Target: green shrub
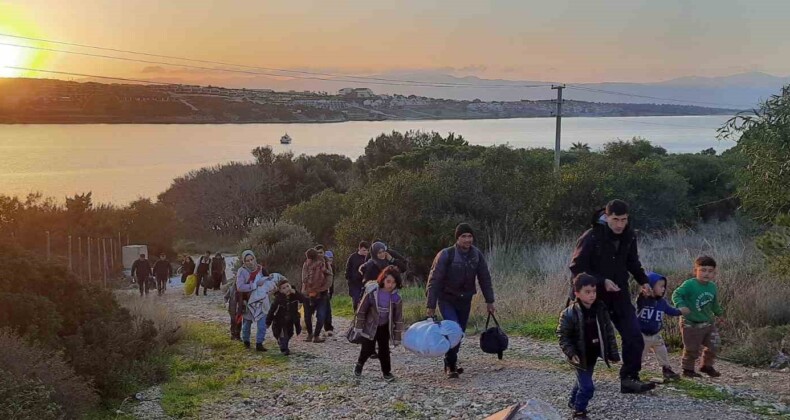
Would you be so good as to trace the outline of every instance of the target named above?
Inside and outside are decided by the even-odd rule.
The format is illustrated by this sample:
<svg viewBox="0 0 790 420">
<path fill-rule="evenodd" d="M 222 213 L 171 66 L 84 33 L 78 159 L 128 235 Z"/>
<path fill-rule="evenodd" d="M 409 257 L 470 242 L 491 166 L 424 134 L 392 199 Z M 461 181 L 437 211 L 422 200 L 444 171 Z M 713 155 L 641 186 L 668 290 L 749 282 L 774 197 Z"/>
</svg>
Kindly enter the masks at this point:
<svg viewBox="0 0 790 420">
<path fill-rule="evenodd" d="M 68 418 L 78 418 L 98 403 L 98 397 L 90 382 L 77 375 L 73 368 L 66 363 L 59 355 L 28 344 L 7 330 L 2 330 L 0 334 L 0 390 L 0 418 L 58 418 L 61 414 Z M 15 411 L 23 416 L 7 415 Z"/>
<path fill-rule="evenodd" d="M 773 359 L 781 350 L 786 350 L 782 346 L 790 343 L 790 325 L 773 327 L 768 326 L 749 330 L 742 339 L 728 341 L 729 348 L 726 344 L 723 350 L 723 356 L 738 363 L 750 366 L 756 366 L 760 367 L 769 365 Z"/>
<path fill-rule="evenodd" d="M 305 258 L 304 254 L 307 249 L 316 245 L 312 235 L 304 227 L 285 221 L 268 221 L 262 223 L 251 230 L 248 236 L 241 241 L 238 246 L 239 255 L 243 250 L 249 249 L 254 252 L 259 262 L 265 266 L 269 272 L 283 272 L 295 266 L 301 266 Z"/>
</svg>

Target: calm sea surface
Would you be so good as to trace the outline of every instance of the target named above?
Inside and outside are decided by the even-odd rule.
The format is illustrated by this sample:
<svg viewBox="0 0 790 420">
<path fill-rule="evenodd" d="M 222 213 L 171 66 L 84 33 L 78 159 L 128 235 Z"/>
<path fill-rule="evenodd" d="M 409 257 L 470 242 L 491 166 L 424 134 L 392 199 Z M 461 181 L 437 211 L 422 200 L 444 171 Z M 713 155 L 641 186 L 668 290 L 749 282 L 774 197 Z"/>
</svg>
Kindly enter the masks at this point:
<svg viewBox="0 0 790 420">
<path fill-rule="evenodd" d="M 379 134 L 394 131 L 420 130 L 462 134 L 471 144 L 490 145 L 508 144 L 518 148 L 553 147 L 555 120 L 551 118 L 524 119 L 357 122 L 326 124 L 165 125 L 0 125 L 0 194 L 23 196 L 37 190 L 62 202 L 67 195 L 92 191 L 95 201 L 125 204 L 138 197 L 153 197 L 168 188 L 174 178 L 198 168 L 234 161 L 252 161 L 251 149 L 269 144 L 277 153 L 289 150 L 297 154 L 338 153 L 354 158 L 362 154 L 367 141 Z M 671 152 L 696 152 L 711 147 L 721 151 L 733 146 L 734 142 L 724 142 L 716 140 L 716 129 L 727 120 L 728 116 L 704 116 L 696 117 L 564 118 L 562 126 L 563 150 L 575 142 L 584 142 L 596 149 L 608 141 L 641 136 Z M 280 145 L 279 138 L 287 132 L 294 141 L 290 146 Z"/>
</svg>

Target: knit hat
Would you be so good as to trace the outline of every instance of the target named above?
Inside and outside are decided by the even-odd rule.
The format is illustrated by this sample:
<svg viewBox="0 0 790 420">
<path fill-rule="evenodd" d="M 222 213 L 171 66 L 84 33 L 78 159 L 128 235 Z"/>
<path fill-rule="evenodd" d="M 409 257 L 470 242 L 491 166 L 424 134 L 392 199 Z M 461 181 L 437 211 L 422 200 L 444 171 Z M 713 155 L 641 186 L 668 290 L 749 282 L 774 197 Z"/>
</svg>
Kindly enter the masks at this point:
<svg viewBox="0 0 790 420">
<path fill-rule="evenodd" d="M 472 234 L 474 237 L 474 232 L 472 226 L 467 223 L 461 223 L 456 227 L 455 232 L 455 238 L 457 239 L 462 235 L 466 233 Z"/>
</svg>

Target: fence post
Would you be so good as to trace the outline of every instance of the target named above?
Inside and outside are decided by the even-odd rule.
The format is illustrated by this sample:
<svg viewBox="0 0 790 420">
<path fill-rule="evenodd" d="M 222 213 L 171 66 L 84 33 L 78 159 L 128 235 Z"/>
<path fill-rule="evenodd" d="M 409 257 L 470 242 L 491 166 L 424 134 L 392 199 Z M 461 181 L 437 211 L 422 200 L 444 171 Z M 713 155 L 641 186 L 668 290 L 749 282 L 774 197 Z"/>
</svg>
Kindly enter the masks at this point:
<svg viewBox="0 0 790 420">
<path fill-rule="evenodd" d="M 87 237 L 87 264 L 88 278 L 90 283 L 92 283 L 91 254 L 91 237 Z"/>
<path fill-rule="evenodd" d="M 73 268 L 72 253 L 72 237 L 70 234 L 68 237 L 68 253 L 69 269 L 73 274 L 74 272 Z"/>
<path fill-rule="evenodd" d="M 106 242 L 105 238 L 102 238 L 102 249 L 104 256 L 103 260 L 104 278 L 104 286 L 106 289 L 107 285 L 108 276 L 107 257 L 106 246 Z"/>
</svg>

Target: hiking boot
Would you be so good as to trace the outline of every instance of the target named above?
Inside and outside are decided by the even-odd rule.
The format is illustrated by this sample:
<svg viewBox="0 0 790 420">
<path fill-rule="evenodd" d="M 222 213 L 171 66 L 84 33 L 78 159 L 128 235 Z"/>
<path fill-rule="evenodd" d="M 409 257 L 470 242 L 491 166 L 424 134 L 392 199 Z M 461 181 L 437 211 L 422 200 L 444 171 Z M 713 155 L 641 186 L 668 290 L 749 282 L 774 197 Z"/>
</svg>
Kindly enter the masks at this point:
<svg viewBox="0 0 790 420">
<path fill-rule="evenodd" d="M 395 376 L 390 373 L 388 373 L 383 375 L 383 379 L 384 379 L 389 382 L 390 382 L 395 380 Z"/>
<path fill-rule="evenodd" d="M 572 416 L 572 419 L 589 420 L 588 413 L 585 409 L 584 411 L 575 411 Z"/>
<path fill-rule="evenodd" d="M 308 334 L 305 340 L 307 342 L 312 342 L 313 340 L 313 336 L 312 334 Z"/>
<path fill-rule="evenodd" d="M 357 377 L 361 377 L 363 369 L 363 365 L 362 365 L 358 363 L 355 366 L 354 371 L 354 375 Z"/>
<path fill-rule="evenodd" d="M 683 371 L 682 376 L 688 378 L 700 378 L 703 376 L 693 370 L 683 369 Z"/>
<path fill-rule="evenodd" d="M 680 376 L 676 373 L 669 367 L 668 366 L 664 366 L 663 368 L 662 366 L 662 374 L 664 379 L 667 380 L 676 380 L 680 379 Z"/>
<path fill-rule="evenodd" d="M 313 339 L 313 343 L 324 343 L 326 340 L 323 338 L 319 336 L 315 336 Z"/>
<path fill-rule="evenodd" d="M 245 348 L 249 349 L 251 347 L 251 343 L 248 341 L 244 341 L 243 343 Z"/>
<path fill-rule="evenodd" d="M 268 350 L 263 346 L 263 343 L 256 343 L 256 351 L 265 352 Z"/>
<path fill-rule="evenodd" d="M 620 392 L 626 394 L 630 394 L 641 393 L 646 392 L 655 388 L 655 383 L 649 382 L 643 382 L 637 378 L 626 378 L 621 380 L 621 385 Z"/>
<path fill-rule="evenodd" d="M 719 372 L 712 367 L 714 366 L 704 366 L 700 368 L 700 372 L 707 374 L 710 377 L 716 378 L 721 376 L 720 372 Z"/>
</svg>

